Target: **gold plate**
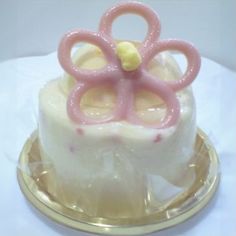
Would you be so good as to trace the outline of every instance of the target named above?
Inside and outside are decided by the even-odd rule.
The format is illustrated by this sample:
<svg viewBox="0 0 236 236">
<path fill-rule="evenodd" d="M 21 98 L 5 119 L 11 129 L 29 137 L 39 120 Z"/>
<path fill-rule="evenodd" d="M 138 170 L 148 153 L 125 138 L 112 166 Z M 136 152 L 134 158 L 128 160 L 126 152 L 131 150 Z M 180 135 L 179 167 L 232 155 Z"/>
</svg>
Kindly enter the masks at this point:
<svg viewBox="0 0 236 236">
<path fill-rule="evenodd" d="M 194 215 L 199 211 L 207 204 L 214 194 L 217 188 L 220 179 L 219 168 L 219 163 L 216 151 L 206 135 L 199 128 L 198 132 L 195 147 L 196 162 L 194 166 L 196 175 L 196 180 L 190 189 L 161 212 L 151 214 L 138 219 L 124 219 L 118 220 L 94 217 L 89 216 L 76 210 L 65 207 L 50 196 L 47 191 L 47 187 L 43 177 L 41 178 L 37 173 L 43 174 L 44 171 L 41 162 L 41 158 L 38 149 L 37 131 L 27 140 L 20 155 L 19 163 L 19 167 L 17 172 L 18 180 L 21 189 L 25 196 L 37 209 L 50 218 L 59 223 L 75 229 L 99 234 L 118 235 L 136 235 L 149 233 L 167 228 L 178 224 L 186 220 Z"/>
</svg>

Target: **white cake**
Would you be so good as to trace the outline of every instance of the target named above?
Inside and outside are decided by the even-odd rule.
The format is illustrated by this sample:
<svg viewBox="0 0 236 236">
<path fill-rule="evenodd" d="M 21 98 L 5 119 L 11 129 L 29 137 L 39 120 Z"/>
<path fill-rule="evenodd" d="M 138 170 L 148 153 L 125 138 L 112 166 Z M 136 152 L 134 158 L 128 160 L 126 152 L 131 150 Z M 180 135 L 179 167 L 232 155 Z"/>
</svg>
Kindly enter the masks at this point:
<svg viewBox="0 0 236 236">
<path fill-rule="evenodd" d="M 65 75 L 50 82 L 40 91 L 39 102 L 39 124 L 38 128 L 40 147 L 42 159 L 45 163 L 51 162 L 51 168 L 48 175 L 48 190 L 57 200 L 74 209 L 82 211 L 91 216 L 116 218 L 131 217 L 139 217 L 163 209 L 186 190 L 193 183 L 194 175 L 188 167 L 193 154 L 196 134 L 195 103 L 190 86 L 176 93 L 180 104 L 180 116 L 178 122 L 172 127 L 159 129 L 131 124 L 124 120 L 93 125 L 86 125 L 73 122 L 68 116 L 66 107 L 68 95 L 76 81 L 66 73 Z M 114 94 L 106 87 L 94 90 L 84 97 L 82 104 L 83 111 L 89 116 L 96 118 L 100 117 L 110 110 L 114 102 Z M 155 95 L 147 92 L 140 92 L 136 97 L 136 109 L 141 118 L 147 122 L 160 121 L 165 111 L 162 101 Z M 180 78 L 181 73 L 174 59 L 167 53 L 161 53 L 152 62 L 149 67 L 149 71 L 161 79 L 168 80 L 176 80 Z M 100 50 L 93 46 L 86 46 L 79 48 L 74 58 L 75 63 L 81 67 L 91 69 L 101 67 L 105 64 L 105 60 Z"/>
</svg>

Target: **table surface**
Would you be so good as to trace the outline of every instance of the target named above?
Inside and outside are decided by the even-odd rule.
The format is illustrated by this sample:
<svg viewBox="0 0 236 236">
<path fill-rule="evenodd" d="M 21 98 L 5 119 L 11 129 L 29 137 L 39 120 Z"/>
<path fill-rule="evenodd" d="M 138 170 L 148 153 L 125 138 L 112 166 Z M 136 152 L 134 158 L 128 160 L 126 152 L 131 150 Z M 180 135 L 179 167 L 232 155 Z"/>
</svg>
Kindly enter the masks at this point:
<svg viewBox="0 0 236 236">
<path fill-rule="evenodd" d="M 47 81 L 60 75 L 62 71 L 57 63 L 56 52 L 46 56 L 14 59 L 0 64 L 0 106 L 2 110 L 0 117 L 0 156 L 1 160 L 0 173 L 0 185 L 3 189 L 1 190 L 0 201 L 1 210 L 0 215 L 0 235 L 12 236 L 15 235 L 32 235 L 36 236 L 47 235 L 54 236 L 65 235 L 69 236 L 80 235 L 91 235 L 86 233 L 73 230 L 55 223 L 44 216 L 32 207 L 25 199 L 19 188 L 16 177 L 17 162 L 22 146 L 29 135 L 37 126 L 37 97 L 39 89 Z M 197 106 L 197 123 L 208 135 L 214 144 L 219 156 L 221 164 L 221 182 L 218 191 L 207 207 L 186 222 L 169 229 L 156 233 L 150 234 L 160 236 L 189 235 L 193 236 L 206 235 L 211 235 L 218 236 L 227 235 L 232 236 L 236 231 L 236 216 L 235 218 L 236 206 L 235 202 L 236 196 L 235 188 L 236 184 L 236 147 L 235 143 L 236 137 L 236 126 L 234 125 L 236 120 L 235 92 L 236 86 L 236 73 L 206 58 L 202 58 L 202 65 L 200 74 L 193 84 L 193 88 Z M 176 56 L 177 61 L 184 67 L 184 61 L 182 57 Z"/>
</svg>

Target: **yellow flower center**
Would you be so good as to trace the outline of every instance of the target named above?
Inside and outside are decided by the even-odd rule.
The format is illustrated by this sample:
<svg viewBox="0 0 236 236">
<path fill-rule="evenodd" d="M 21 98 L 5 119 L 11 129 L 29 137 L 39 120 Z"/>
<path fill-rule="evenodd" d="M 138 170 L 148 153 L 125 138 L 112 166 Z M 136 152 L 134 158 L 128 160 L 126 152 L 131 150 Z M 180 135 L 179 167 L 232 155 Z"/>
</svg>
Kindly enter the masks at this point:
<svg viewBox="0 0 236 236">
<path fill-rule="evenodd" d="M 137 69 L 141 63 L 142 61 L 141 57 L 136 47 L 130 42 L 121 42 L 117 44 L 116 52 L 119 59 L 120 59 L 122 68 L 126 71 L 133 71 Z"/>
</svg>

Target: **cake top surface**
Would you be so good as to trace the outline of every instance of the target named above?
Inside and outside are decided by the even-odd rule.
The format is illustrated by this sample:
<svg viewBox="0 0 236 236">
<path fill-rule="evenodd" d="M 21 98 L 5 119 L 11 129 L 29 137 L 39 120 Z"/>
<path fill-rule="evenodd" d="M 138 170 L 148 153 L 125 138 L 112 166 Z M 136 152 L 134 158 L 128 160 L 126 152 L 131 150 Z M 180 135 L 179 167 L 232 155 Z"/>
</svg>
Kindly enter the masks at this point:
<svg viewBox="0 0 236 236">
<path fill-rule="evenodd" d="M 180 114 L 180 105 L 176 93 L 191 84 L 199 72 L 200 66 L 200 57 L 193 45 L 184 41 L 175 39 L 159 40 L 161 26 L 158 15 L 151 9 L 141 3 L 133 1 L 129 1 L 124 3 L 120 3 L 107 10 L 101 19 L 98 32 L 94 32 L 80 29 L 69 32 L 62 39 L 59 46 L 58 53 L 59 62 L 66 72 L 76 80 L 76 84 L 68 96 L 67 107 L 68 114 L 72 121 L 79 124 L 98 124 L 116 121 L 125 120 L 130 123 L 146 127 L 159 128 L 167 128 L 175 125 L 178 121 Z M 179 80 L 171 81 L 164 81 L 150 74 L 147 68 L 150 61 L 157 55 L 164 51 L 178 51 L 186 56 L 187 62 L 187 68 L 185 72 Z M 80 104 L 82 98 L 86 92 L 101 85 L 108 86 L 113 88 L 117 95 L 115 105 L 113 110 L 107 117 L 100 119 L 96 119 L 86 116 L 82 110 Z M 136 14 L 141 16 L 148 22 L 148 32 L 143 42 L 138 45 L 128 41 L 117 41 L 113 39 L 111 34 L 113 21 L 119 16 L 127 13 Z M 140 118 L 135 111 L 134 106 L 134 94 L 141 90 L 146 90 L 158 95 L 166 106 L 166 114 L 160 122 L 148 124 Z M 71 51 L 74 45 L 80 42 L 86 42 L 97 46 L 105 56 L 107 63 L 103 68 L 95 69 L 91 70 L 79 68 L 73 61 L 71 57 Z"/>
</svg>

